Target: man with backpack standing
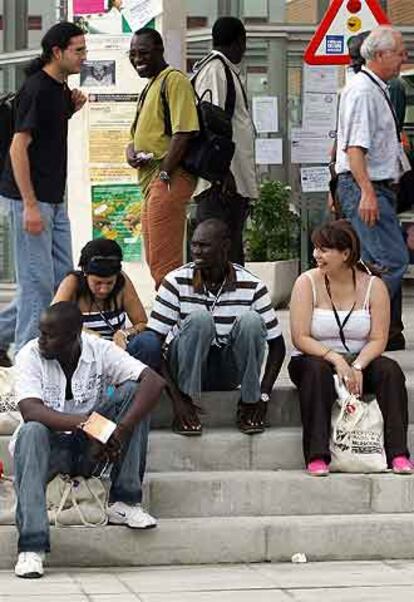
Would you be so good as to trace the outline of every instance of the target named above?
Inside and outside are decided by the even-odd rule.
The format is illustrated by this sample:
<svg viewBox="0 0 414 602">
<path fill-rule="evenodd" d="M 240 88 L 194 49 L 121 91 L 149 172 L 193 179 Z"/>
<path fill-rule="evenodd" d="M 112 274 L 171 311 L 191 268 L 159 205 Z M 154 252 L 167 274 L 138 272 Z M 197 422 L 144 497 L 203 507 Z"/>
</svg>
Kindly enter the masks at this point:
<svg viewBox="0 0 414 602">
<path fill-rule="evenodd" d="M 130 45 L 130 61 L 139 76 L 149 80 L 139 98 L 136 117 L 131 129 L 131 141 L 126 150 L 127 160 L 130 166 L 138 170 L 138 180 L 145 198 L 141 219 L 146 259 L 157 289 L 166 274 L 183 264 L 183 242 L 186 219 L 186 206 L 194 191 L 196 179 L 187 172 L 180 165 L 188 150 L 189 142 L 199 130 L 199 124 L 194 91 L 189 80 L 183 73 L 168 66 L 164 58 L 163 39 L 155 29 L 143 28 L 135 32 Z"/>
<path fill-rule="evenodd" d="M 246 93 L 240 78 L 240 70 L 239 65 L 246 51 L 246 31 L 242 22 L 234 17 L 220 17 L 212 27 L 213 49 L 195 68 L 193 84 L 199 98 L 208 90 L 211 90 L 212 102 L 226 110 L 231 115 L 235 148 L 230 170 L 224 182 L 216 184 L 200 179 L 194 196 L 197 204 L 196 224 L 210 218 L 217 218 L 225 221 L 229 228 L 231 237 L 230 261 L 244 266 L 243 237 L 243 228 L 248 215 L 250 202 L 258 196 L 255 163 L 255 129 L 249 111 Z"/>
<path fill-rule="evenodd" d="M 26 71 L 28 77 L 16 97 L 14 133 L 0 183 L 0 200 L 8 206 L 11 215 L 17 286 L 17 295 L 13 302 L 0 313 L 0 364 L 4 366 L 11 365 L 7 353 L 8 346 L 14 341 L 17 352 L 26 343 L 37 336 L 40 314 L 50 303 L 57 286 L 69 270 L 73 268 L 70 227 L 64 200 L 67 166 L 67 141 L 68 119 L 85 104 L 86 98 L 79 90 L 70 90 L 66 82 L 68 75 L 80 72 L 81 66 L 86 57 L 85 39 L 82 30 L 73 23 L 61 22 L 49 29 L 41 40 L 42 54 L 30 64 Z"/>
</svg>

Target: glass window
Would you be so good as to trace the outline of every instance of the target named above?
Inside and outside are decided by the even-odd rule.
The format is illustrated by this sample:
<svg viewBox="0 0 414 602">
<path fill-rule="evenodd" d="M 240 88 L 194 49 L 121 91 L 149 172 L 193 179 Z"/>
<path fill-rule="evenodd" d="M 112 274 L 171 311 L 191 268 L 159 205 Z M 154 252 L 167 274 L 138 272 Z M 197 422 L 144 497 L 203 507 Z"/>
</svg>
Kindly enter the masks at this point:
<svg viewBox="0 0 414 602">
<path fill-rule="evenodd" d="M 255 18 L 259 17 L 268 18 L 268 0 L 243 0 L 243 16 L 249 18 Z"/>
</svg>

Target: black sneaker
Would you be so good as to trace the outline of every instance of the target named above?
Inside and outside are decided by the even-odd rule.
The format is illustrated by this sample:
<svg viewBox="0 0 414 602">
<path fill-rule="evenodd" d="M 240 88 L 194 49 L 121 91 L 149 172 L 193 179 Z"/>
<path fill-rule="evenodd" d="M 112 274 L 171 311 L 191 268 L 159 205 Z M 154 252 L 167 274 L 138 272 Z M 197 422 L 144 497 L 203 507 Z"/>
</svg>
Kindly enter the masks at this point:
<svg viewBox="0 0 414 602">
<path fill-rule="evenodd" d="M 6 350 L 2 349 L 0 349 L 0 367 L 4 367 L 8 368 L 12 366 L 12 363 L 10 359 Z"/>
</svg>

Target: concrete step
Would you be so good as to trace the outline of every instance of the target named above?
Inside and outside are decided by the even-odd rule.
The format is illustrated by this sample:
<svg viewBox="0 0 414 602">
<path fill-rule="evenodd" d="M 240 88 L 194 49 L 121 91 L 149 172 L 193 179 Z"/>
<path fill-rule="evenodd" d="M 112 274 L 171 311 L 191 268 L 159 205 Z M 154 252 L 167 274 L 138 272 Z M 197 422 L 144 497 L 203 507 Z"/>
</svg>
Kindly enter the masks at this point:
<svg viewBox="0 0 414 602">
<path fill-rule="evenodd" d="M 387 473 L 379 475 L 333 474 L 328 478 L 314 478 L 301 471 L 213 471 L 209 472 L 151 473 L 147 475 L 144 490 L 144 505 L 149 508 L 153 515 L 163 519 L 201 518 L 246 516 L 271 516 L 349 514 L 408 513 L 414 511 L 414 478 Z M 11 483 L 6 483 L 6 487 L 0 484 L 0 497 L 3 501 L 0 510 L 0 525 L 14 524 L 13 505 L 13 491 Z"/>
<path fill-rule="evenodd" d="M 147 478 L 149 489 L 146 499 L 149 507 L 154 515 L 163 518 L 207 517 L 216 516 L 252 516 L 336 514 L 398 513 L 414 511 L 414 478 L 389 473 L 374 475 L 348 474 L 333 474 L 328 478 L 312 478 L 303 471 L 213 471 L 205 472 L 151 473 Z"/>
<path fill-rule="evenodd" d="M 252 436 L 247 436 L 239 432 L 236 428 L 206 429 L 201 437 L 184 437 L 165 430 L 151 430 L 149 441 L 148 470 L 152 472 L 177 471 L 240 470 L 291 470 L 304 468 L 304 462 L 302 450 L 302 427 L 269 427 L 264 433 Z M 414 457 L 414 425 L 409 425 L 408 432 L 408 446 Z"/>
<path fill-rule="evenodd" d="M 270 426 L 280 427 L 301 426 L 300 410 L 297 389 L 288 381 L 283 379 L 273 391 L 268 407 L 267 420 Z M 232 391 L 228 392 L 210 392 L 202 394 L 200 405 L 205 413 L 200 414 L 200 419 L 204 426 L 216 428 L 221 427 L 231 427 L 235 425 L 237 405 L 240 395 L 239 391 Z M 170 429 L 173 417 L 171 403 L 167 396 L 163 395 L 153 413 L 151 423 L 153 429 Z M 407 384 L 409 417 L 410 423 L 414 423 L 414 384 L 411 379 Z"/>
<path fill-rule="evenodd" d="M 330 515 L 273 517 L 217 517 L 209 518 L 161 519 L 157 529 L 142 532 L 122 527 L 82 528 L 52 528 L 52 552 L 47 561 L 47 565 L 71 567 L 140 566 L 183 564 L 236 563 L 290 561 L 292 555 L 298 552 L 306 553 L 308 559 L 313 561 L 334 560 L 405 559 L 414 558 L 414 525 L 413 514 Z M 16 557 L 17 537 L 14 526 L 2 526 L 0 530 L 0 569 L 11 569 Z"/>
<path fill-rule="evenodd" d="M 287 427 L 285 428 L 269 428 L 263 434 L 252 436 L 243 435 L 237 429 L 206 429 L 201 437 L 184 437 L 165 430 L 154 430 L 150 432 L 147 466 L 148 472 L 190 471 L 271 470 L 292 470 L 304 468 L 301 439 L 302 432 L 300 427 Z M 0 436 L 0 457 L 5 464 L 6 474 L 11 474 L 12 469 L 7 447 L 10 436 Z M 414 425 L 410 425 L 408 431 L 408 445 L 414 457 Z"/>
<path fill-rule="evenodd" d="M 199 405 L 204 409 L 200 417 L 203 424 L 208 427 L 227 427 L 235 425 L 238 399 L 239 401 L 241 392 L 237 391 L 213 392 L 202 393 Z M 268 407 L 268 421 L 271 426 L 297 426 L 301 425 L 297 391 L 288 381 L 284 381 L 272 392 L 272 399 Z M 152 415 L 151 423 L 153 428 L 160 429 L 170 428 L 173 420 L 172 405 L 167 395 L 162 395 Z M 414 395 L 413 397 L 413 408 L 414 406 Z"/>
<path fill-rule="evenodd" d="M 215 392 L 203 393 L 199 404 L 204 410 L 200 415 L 200 419 L 204 427 L 211 428 L 235 428 L 237 405 L 240 395 L 238 391 Z M 288 427 L 301 426 L 300 410 L 297 389 L 286 381 L 273 390 L 271 400 L 268 405 L 267 420 L 268 425 L 272 427 Z M 171 401 L 166 395 L 162 395 L 152 415 L 151 424 L 152 429 L 170 430 L 173 418 Z M 408 395 L 409 422 L 414 424 L 414 383 L 408 382 Z"/>
<path fill-rule="evenodd" d="M 248 436 L 241 433 L 235 427 L 232 429 L 206 429 L 201 437 L 187 437 L 178 435 L 168 430 L 151 430 L 149 440 L 149 447 L 147 459 L 147 470 L 152 472 L 175 471 L 237 470 L 262 469 L 266 470 L 283 469 L 298 469 L 303 467 L 303 461 L 301 449 L 301 429 L 297 427 L 285 428 L 270 428 L 260 435 Z M 0 458 L 4 461 L 6 474 L 12 474 L 12 465 L 8 450 L 9 436 L 0 436 Z"/>
</svg>

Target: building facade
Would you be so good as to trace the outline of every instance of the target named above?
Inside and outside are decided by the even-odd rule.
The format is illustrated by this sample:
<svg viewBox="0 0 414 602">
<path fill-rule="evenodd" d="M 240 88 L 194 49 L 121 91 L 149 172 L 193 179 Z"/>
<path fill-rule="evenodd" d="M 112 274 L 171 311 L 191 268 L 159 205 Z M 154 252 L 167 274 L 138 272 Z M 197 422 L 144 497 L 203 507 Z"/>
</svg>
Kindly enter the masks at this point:
<svg viewBox="0 0 414 602">
<path fill-rule="evenodd" d="M 298 169 L 290 163 L 289 134 L 292 127 L 300 126 L 302 122 L 302 92 L 303 52 L 329 4 L 329 0 L 208 0 L 184 0 L 186 11 L 186 23 L 178 33 L 186 43 L 186 66 L 189 73 L 193 64 L 207 52 L 211 43 L 211 27 L 217 17 L 223 15 L 236 15 L 244 21 L 248 34 L 248 48 L 243 68 L 249 98 L 264 95 L 277 96 L 279 104 L 279 131 L 277 135 L 283 139 L 283 163 L 279 165 L 258 167 L 259 178 L 277 178 L 289 182 L 295 190 L 298 184 Z M 15 89 L 22 77 L 22 67 L 38 47 L 42 34 L 57 20 L 64 17 L 67 7 L 67 0 L 0 0 L 0 47 L 3 52 L 0 61 L 0 92 Z M 410 63 L 414 63 L 414 0 L 381 0 L 381 4 L 387 12 L 392 23 L 399 27 L 403 33 L 408 47 Z M 13 264 L 10 246 L 7 220 L 0 211 L 0 282 L 13 281 Z"/>
</svg>

